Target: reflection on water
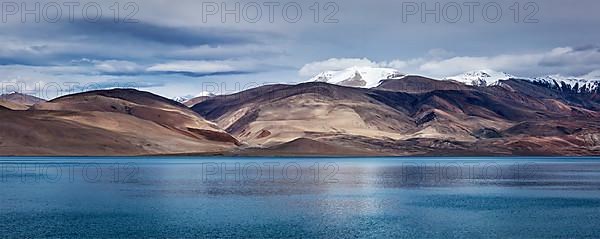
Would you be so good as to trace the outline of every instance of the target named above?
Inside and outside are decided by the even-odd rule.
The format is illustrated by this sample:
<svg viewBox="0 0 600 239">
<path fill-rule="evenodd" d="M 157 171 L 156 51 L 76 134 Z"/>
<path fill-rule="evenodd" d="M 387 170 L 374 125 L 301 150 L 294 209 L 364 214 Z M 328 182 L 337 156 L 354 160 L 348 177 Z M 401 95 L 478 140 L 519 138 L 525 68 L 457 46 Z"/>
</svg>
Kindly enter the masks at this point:
<svg viewBox="0 0 600 239">
<path fill-rule="evenodd" d="M 0 158 L 0 222 L 0 234 L 9 237 L 307 237 L 420 237 L 424 238 L 471 237 L 600 237 L 600 160 L 589 158 L 429 158 L 337 159 L 287 158 L 267 159 L 255 158 Z"/>
</svg>

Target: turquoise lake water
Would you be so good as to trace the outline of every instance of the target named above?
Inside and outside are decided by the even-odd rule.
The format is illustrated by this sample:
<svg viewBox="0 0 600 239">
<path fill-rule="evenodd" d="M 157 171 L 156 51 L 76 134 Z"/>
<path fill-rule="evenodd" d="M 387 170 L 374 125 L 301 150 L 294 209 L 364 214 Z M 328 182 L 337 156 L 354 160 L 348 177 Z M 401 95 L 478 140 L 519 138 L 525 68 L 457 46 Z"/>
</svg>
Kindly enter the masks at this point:
<svg viewBox="0 0 600 239">
<path fill-rule="evenodd" d="M 0 158 L 0 236 L 16 238 L 32 237 L 103 238 L 127 237 L 212 238 L 218 237 L 287 238 L 530 238 L 551 237 L 572 238 L 577 237 L 600 238 L 600 158 L 181 158 L 153 157 L 149 158 Z"/>
</svg>

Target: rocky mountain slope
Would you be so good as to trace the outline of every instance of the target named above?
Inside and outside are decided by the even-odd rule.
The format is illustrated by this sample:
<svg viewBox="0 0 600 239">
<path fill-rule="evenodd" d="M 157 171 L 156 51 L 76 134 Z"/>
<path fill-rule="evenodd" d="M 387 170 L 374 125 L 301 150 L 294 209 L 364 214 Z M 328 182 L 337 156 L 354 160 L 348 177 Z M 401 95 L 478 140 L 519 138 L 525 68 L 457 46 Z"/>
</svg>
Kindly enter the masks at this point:
<svg viewBox="0 0 600 239">
<path fill-rule="evenodd" d="M 451 81 L 442 81 L 420 76 L 412 75 L 408 75 L 399 80 L 392 79 L 382 80 L 380 84 L 373 89 L 397 91 L 411 93 L 424 93 L 439 90 L 467 90 L 474 89 L 474 87 L 460 83 Z"/>
<path fill-rule="evenodd" d="M 330 146 L 333 155 L 352 149 L 358 149 L 366 154 L 391 155 L 501 155 L 523 154 L 530 155 L 596 154 L 600 148 L 597 140 L 600 132 L 597 121 L 600 114 L 591 106 L 560 98 L 534 96 L 504 86 L 474 87 L 419 77 L 411 77 L 409 83 L 402 81 L 406 78 L 386 81 L 378 88 L 370 89 L 345 87 L 321 83 L 308 83 L 297 85 L 278 85 L 261 87 L 229 96 L 218 96 L 194 106 L 193 110 L 217 124 L 252 148 L 272 149 L 298 139 L 308 139 L 313 145 L 317 142 Z M 533 87 L 544 88 L 527 81 Z M 547 135 L 541 132 L 554 132 Z M 430 86 L 426 91 L 423 86 Z"/>
</svg>

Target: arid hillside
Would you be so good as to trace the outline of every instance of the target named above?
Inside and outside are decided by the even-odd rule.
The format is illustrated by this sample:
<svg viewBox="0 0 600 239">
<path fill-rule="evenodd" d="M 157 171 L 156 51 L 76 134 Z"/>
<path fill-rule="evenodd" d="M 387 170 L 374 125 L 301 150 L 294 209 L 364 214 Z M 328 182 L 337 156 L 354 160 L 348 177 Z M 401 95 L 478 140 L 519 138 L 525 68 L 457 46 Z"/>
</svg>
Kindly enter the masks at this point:
<svg viewBox="0 0 600 239">
<path fill-rule="evenodd" d="M 314 146 L 319 141 L 332 150 L 321 150 L 323 154 L 337 155 L 349 150 L 378 155 L 580 155 L 598 154 L 598 140 L 600 127 L 597 123 L 600 115 L 590 104 L 580 104 L 563 97 L 540 97 L 516 90 L 508 85 L 482 88 L 466 86 L 451 82 L 441 82 L 421 77 L 410 77 L 405 83 L 403 79 L 388 80 L 375 89 L 352 88 L 322 83 L 308 83 L 297 85 L 275 85 L 256 88 L 233 95 L 214 97 L 195 105 L 192 109 L 207 119 L 215 122 L 222 128 L 248 145 L 254 154 L 257 148 L 273 150 L 291 142 L 300 147 L 297 139 L 310 139 L 310 144 Z"/>
<path fill-rule="evenodd" d="M 220 154 L 234 148 L 239 142 L 234 138 L 183 105 L 149 93 L 132 90 L 111 90 L 107 91 L 96 91 L 62 97 L 51 101 L 37 104 L 26 111 L 0 110 L 2 117 L 0 124 L 0 154 L 5 155 L 141 155 L 164 154 Z"/>
<path fill-rule="evenodd" d="M 512 79 L 488 86 L 471 86 L 451 81 L 442 81 L 416 76 L 406 76 L 399 79 L 386 79 L 376 88 L 356 88 L 316 82 L 293 85 L 268 85 L 229 95 L 203 97 L 190 108 L 185 105 L 151 93 L 128 89 L 94 91 L 60 97 L 47 102 L 40 100 L 35 103 L 20 101 L 5 101 L 0 107 L 0 155 L 203 155 L 328 156 L 379 156 L 434 155 L 438 156 L 553 155 L 600 155 L 600 97 L 595 92 L 567 90 L 523 80 Z"/>
</svg>

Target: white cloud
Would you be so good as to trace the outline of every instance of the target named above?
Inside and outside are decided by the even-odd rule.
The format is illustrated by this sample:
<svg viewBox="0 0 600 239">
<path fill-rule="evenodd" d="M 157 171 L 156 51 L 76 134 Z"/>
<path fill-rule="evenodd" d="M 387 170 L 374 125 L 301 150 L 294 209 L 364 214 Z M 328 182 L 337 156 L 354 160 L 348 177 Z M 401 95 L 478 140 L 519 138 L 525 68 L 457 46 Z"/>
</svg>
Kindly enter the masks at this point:
<svg viewBox="0 0 600 239">
<path fill-rule="evenodd" d="M 94 62 L 95 66 L 95 69 L 105 73 L 133 73 L 138 72 L 141 70 L 143 70 L 142 66 L 141 66 L 136 63 L 128 61 L 114 60 L 108 60 L 106 61 L 96 61 Z"/>
<path fill-rule="evenodd" d="M 408 74 L 417 74 L 441 78 L 475 70 L 490 69 L 512 73 L 516 75 L 532 77 L 554 74 L 569 75 L 582 75 L 594 73 L 597 78 L 600 67 L 600 47 L 589 47 L 581 49 L 569 47 L 560 47 L 544 52 L 517 54 L 505 54 L 493 56 L 459 56 L 447 57 L 451 54 L 441 49 L 430 50 L 425 57 L 404 60 L 400 59 L 378 62 L 372 61 L 366 58 L 333 58 L 328 60 L 309 63 L 300 69 L 299 74 L 304 77 L 313 76 L 323 71 L 344 69 L 355 66 L 387 67 L 396 69 Z"/>
<path fill-rule="evenodd" d="M 176 59 L 188 59 L 208 58 L 223 59 L 239 57 L 248 57 L 246 56 L 256 57 L 269 56 L 282 54 L 286 51 L 272 45 L 246 44 L 242 44 L 240 45 L 219 45 L 215 46 L 205 45 L 175 50 L 161 53 L 163 55 Z"/>
<path fill-rule="evenodd" d="M 306 77 L 313 76 L 319 73 L 324 71 L 335 70 L 341 70 L 355 66 L 364 67 L 378 67 L 378 63 L 372 61 L 366 58 L 332 58 L 324 61 L 314 62 L 305 65 L 299 70 L 300 75 Z"/>
<path fill-rule="evenodd" d="M 4 76 L 0 82 L 0 93 L 4 93 L 14 91 L 30 94 L 41 98 L 50 99 L 67 94 L 75 93 L 81 91 L 94 89 L 95 86 L 105 85 L 109 83 L 115 86 L 130 87 L 142 86 L 148 84 L 139 78 L 121 77 L 117 78 L 103 75 L 88 74 L 94 70 L 87 66 L 36 66 L 14 65 L 0 66 L 0 75 Z"/>
<path fill-rule="evenodd" d="M 462 72 L 483 69 L 491 69 L 503 71 L 520 71 L 525 67 L 532 67 L 537 66 L 541 58 L 541 55 L 531 55 L 525 54 L 523 55 L 502 55 L 490 57 L 474 57 L 466 56 L 456 57 L 440 60 L 435 60 L 429 61 L 420 65 L 417 70 L 421 72 L 425 72 L 432 75 L 440 76 L 457 74 Z"/>
<path fill-rule="evenodd" d="M 438 48 L 434 48 L 436 49 L 430 49 L 427 54 L 429 56 L 433 58 L 444 58 L 449 57 L 453 55 L 453 53 L 448 51 L 444 49 Z"/>
<path fill-rule="evenodd" d="M 574 75 L 579 75 L 591 72 L 596 69 L 600 68 L 600 53 L 599 48 L 593 47 L 581 50 L 570 47 L 563 47 L 559 48 L 555 48 L 550 51 L 524 54 L 510 54 L 487 57 L 474 57 L 466 56 L 456 57 L 440 60 L 429 61 L 419 66 L 418 71 L 440 76 L 456 74 L 466 71 L 482 69 L 491 69 L 508 72 L 527 74 L 531 76 L 551 74 Z"/>
<path fill-rule="evenodd" d="M 590 79 L 600 79 L 600 70 L 596 70 L 591 72 L 590 72 L 582 76 L 581 78 Z"/>
</svg>

